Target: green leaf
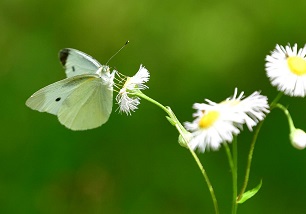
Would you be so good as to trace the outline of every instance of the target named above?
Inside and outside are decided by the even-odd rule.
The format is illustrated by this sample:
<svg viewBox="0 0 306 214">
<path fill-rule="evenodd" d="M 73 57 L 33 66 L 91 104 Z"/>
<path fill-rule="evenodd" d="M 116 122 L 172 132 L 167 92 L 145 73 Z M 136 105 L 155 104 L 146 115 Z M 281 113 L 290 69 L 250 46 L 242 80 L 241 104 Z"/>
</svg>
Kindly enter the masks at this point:
<svg viewBox="0 0 306 214">
<path fill-rule="evenodd" d="M 244 203 L 244 202 L 252 197 L 258 192 L 262 185 L 262 179 L 259 184 L 254 188 L 244 193 L 239 201 L 236 202 L 240 204 L 243 203 Z"/>
</svg>

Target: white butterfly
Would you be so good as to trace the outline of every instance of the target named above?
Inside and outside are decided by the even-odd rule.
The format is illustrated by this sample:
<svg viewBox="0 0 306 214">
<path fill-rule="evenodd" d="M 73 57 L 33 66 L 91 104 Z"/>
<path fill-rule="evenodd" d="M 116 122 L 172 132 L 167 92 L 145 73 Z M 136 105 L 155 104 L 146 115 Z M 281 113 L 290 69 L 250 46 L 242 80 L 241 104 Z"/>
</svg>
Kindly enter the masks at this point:
<svg viewBox="0 0 306 214">
<path fill-rule="evenodd" d="M 32 109 L 42 112 L 48 112 L 57 116 L 61 124 L 72 130 L 85 130 L 98 127 L 107 122 L 112 111 L 113 97 L 113 82 L 116 71 L 110 72 L 110 68 L 106 65 L 102 65 L 92 57 L 80 51 L 69 48 L 59 51 L 59 57 L 62 64 L 64 66 L 67 78 L 54 83 L 43 88 L 34 93 L 26 102 L 26 105 Z"/>
</svg>

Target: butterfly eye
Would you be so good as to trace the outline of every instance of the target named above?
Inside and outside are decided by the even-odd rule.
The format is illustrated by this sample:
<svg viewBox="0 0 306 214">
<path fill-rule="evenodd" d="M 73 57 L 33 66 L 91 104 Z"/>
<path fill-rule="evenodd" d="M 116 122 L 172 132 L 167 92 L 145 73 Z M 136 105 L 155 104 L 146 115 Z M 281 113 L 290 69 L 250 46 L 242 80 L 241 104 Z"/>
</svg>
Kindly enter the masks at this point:
<svg viewBox="0 0 306 214">
<path fill-rule="evenodd" d="M 57 102 L 61 100 L 61 97 L 59 97 L 54 100 Z"/>
</svg>

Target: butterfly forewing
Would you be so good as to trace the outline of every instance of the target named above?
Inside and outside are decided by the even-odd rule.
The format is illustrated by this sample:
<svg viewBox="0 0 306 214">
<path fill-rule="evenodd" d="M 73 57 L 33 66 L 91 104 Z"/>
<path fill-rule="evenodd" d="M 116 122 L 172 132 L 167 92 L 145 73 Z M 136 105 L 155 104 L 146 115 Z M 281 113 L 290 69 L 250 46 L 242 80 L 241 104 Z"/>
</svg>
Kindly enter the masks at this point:
<svg viewBox="0 0 306 214">
<path fill-rule="evenodd" d="M 26 102 L 26 105 L 32 109 L 42 112 L 47 112 L 52 114 L 57 115 L 59 109 L 62 105 L 63 101 L 67 99 L 67 98 L 75 89 L 79 87 L 79 84 L 85 81 L 93 76 L 97 76 L 98 77 L 97 75 L 79 75 L 81 76 L 77 76 L 70 78 L 64 79 L 47 86 L 34 93 Z"/>
<path fill-rule="evenodd" d="M 59 53 L 59 58 L 63 66 L 64 66 L 67 77 L 70 77 L 83 74 L 94 74 L 98 69 L 101 65 L 98 61 L 89 55 L 78 50 L 70 48 L 64 48 L 66 49 L 62 49 Z"/>
<path fill-rule="evenodd" d="M 92 78 L 87 80 L 82 85 L 82 87 L 79 87 L 70 94 L 68 98 L 64 102 L 58 113 L 58 118 L 60 122 L 68 128 L 74 130 L 83 130 L 95 128 L 105 123 L 108 119 L 110 115 L 112 108 L 112 100 L 113 96 L 112 89 L 104 85 L 102 81 L 96 78 Z"/>
</svg>

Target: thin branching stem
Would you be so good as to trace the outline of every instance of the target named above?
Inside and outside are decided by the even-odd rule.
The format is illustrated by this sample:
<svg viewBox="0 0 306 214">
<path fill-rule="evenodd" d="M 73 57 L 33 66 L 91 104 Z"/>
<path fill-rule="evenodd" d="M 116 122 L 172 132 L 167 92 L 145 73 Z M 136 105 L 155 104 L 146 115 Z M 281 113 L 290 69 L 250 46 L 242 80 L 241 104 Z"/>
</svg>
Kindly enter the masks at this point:
<svg viewBox="0 0 306 214">
<path fill-rule="evenodd" d="M 250 171 L 252 162 L 253 154 L 255 146 L 256 140 L 257 142 L 258 135 L 262 126 L 263 122 L 262 120 L 258 125 L 256 129 L 255 130 L 252 140 L 249 153 L 248 155 L 248 159 L 247 164 L 245 176 L 244 180 L 243 185 L 239 194 L 237 198 L 237 202 L 241 199 L 247 187 L 249 179 Z"/>
<path fill-rule="evenodd" d="M 237 198 L 237 202 L 241 199 L 247 187 L 249 179 L 251 166 L 252 162 L 253 154 L 255 146 L 256 140 L 257 142 L 258 135 L 262 126 L 264 121 L 261 121 L 257 126 L 257 128 L 256 128 L 251 142 L 250 149 L 248 156 L 246 171 L 244 180 L 243 185 L 239 194 Z M 278 102 L 284 93 L 280 92 L 271 103 L 270 106 L 270 111 L 279 105 Z"/>
<path fill-rule="evenodd" d="M 211 183 L 207 173 L 199 159 L 197 155 L 190 147 L 187 139 L 184 132 L 181 130 L 179 125 L 177 128 L 179 132 L 183 138 L 187 145 L 188 149 L 192 155 L 196 162 L 204 178 L 209 190 L 213 203 L 215 211 L 216 214 L 219 214 L 218 202 L 217 201 L 212 184 Z"/>
<path fill-rule="evenodd" d="M 209 190 L 213 203 L 215 211 L 216 214 L 219 214 L 219 210 L 217 200 L 212 186 L 207 173 L 197 155 L 193 150 L 189 147 L 188 138 L 185 133 L 188 133 L 179 121 L 173 112 L 170 107 L 166 107 L 161 104 L 153 99 L 147 96 L 143 93 L 140 91 L 137 92 L 133 94 L 137 96 L 138 96 L 156 105 L 165 111 L 171 119 L 172 123 L 176 128 L 182 137 L 185 142 L 185 144 L 188 149 L 192 155 L 198 166 L 204 178 Z"/>
<path fill-rule="evenodd" d="M 231 143 L 233 144 L 232 153 L 231 152 L 229 147 L 227 143 L 225 143 L 223 144 L 225 148 L 231 170 L 232 176 L 233 195 L 232 206 L 232 214 L 236 214 L 237 212 L 237 205 L 236 201 L 237 195 L 237 138 L 234 138 L 233 142 Z"/>
<path fill-rule="evenodd" d="M 278 108 L 283 111 L 286 116 L 287 117 L 290 129 L 294 128 L 294 124 L 291 116 L 287 108 L 286 108 L 282 105 L 278 103 L 278 104 L 275 105 L 276 108 Z M 290 131 L 292 131 L 291 129 Z"/>
</svg>

